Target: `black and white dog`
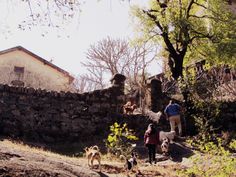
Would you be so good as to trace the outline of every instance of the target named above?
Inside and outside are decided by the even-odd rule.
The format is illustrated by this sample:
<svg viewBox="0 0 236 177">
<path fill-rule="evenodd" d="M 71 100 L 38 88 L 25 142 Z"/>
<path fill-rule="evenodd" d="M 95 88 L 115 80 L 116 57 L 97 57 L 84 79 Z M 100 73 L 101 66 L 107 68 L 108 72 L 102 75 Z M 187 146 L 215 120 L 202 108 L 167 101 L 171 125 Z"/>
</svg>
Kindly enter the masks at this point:
<svg viewBox="0 0 236 177">
<path fill-rule="evenodd" d="M 161 149 L 164 156 L 165 155 L 169 155 L 169 148 L 170 142 L 169 138 L 166 137 L 162 139 Z"/>
<path fill-rule="evenodd" d="M 140 171 L 138 169 L 138 165 L 137 158 L 138 156 L 136 152 L 132 152 L 131 154 L 131 158 L 127 159 L 129 158 L 126 158 L 126 161 L 124 165 L 125 170 L 127 174 L 127 176 L 129 176 L 129 172 L 136 172 L 140 173 Z"/>
<path fill-rule="evenodd" d="M 134 167 L 137 166 L 137 153 L 133 152 L 132 151 L 131 158 L 130 159 L 126 159 L 125 168 L 127 170 L 133 170 Z"/>
</svg>

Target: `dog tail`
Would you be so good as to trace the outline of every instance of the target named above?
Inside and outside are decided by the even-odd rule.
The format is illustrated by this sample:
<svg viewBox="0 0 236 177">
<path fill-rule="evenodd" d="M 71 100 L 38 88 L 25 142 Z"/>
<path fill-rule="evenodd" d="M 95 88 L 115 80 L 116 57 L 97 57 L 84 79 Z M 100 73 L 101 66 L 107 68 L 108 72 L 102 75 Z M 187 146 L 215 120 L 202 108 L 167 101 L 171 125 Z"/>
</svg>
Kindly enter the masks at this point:
<svg viewBox="0 0 236 177">
<path fill-rule="evenodd" d="M 97 152 L 92 152 L 92 157 L 100 156 L 100 153 L 96 151 Z"/>
<path fill-rule="evenodd" d="M 91 149 L 99 151 L 99 147 L 96 145 L 95 145 L 91 147 L 93 148 Z"/>
</svg>

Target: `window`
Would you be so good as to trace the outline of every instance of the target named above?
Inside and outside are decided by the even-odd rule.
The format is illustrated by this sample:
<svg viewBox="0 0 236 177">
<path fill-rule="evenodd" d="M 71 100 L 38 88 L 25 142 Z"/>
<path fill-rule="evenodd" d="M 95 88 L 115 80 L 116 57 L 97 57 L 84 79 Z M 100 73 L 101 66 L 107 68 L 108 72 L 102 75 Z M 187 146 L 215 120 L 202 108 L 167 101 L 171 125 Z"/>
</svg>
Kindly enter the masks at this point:
<svg viewBox="0 0 236 177">
<path fill-rule="evenodd" d="M 24 67 L 20 67 L 14 66 L 14 72 L 16 73 L 23 74 L 24 72 Z"/>
<path fill-rule="evenodd" d="M 14 66 L 15 80 L 21 81 L 22 79 L 23 81 L 24 73 L 24 67 L 22 67 Z"/>
</svg>

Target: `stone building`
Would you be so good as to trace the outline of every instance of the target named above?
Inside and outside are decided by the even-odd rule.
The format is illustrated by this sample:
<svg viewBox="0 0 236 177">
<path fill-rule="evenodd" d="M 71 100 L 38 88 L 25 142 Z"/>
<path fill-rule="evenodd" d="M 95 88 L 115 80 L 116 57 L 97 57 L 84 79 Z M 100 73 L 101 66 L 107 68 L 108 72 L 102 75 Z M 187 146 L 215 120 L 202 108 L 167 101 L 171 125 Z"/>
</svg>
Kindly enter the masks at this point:
<svg viewBox="0 0 236 177">
<path fill-rule="evenodd" d="M 14 86 L 20 86 L 38 88 L 49 90 L 62 91 L 69 91 L 71 88 L 71 84 L 74 78 L 67 72 L 48 61 L 20 46 L 17 46 L 0 52 L 0 84 L 6 84 Z"/>
</svg>

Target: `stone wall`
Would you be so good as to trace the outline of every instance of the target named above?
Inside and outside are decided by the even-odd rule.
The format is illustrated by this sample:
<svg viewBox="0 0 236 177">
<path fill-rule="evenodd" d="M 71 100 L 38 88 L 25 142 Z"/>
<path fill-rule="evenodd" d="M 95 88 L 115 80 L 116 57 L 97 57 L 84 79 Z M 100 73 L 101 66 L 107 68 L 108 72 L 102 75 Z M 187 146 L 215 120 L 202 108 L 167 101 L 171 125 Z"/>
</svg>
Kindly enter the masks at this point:
<svg viewBox="0 0 236 177">
<path fill-rule="evenodd" d="M 235 126 L 236 128 L 236 101 L 232 102 L 222 102 L 220 107 L 221 111 L 220 116 L 221 117 L 220 126 L 222 130 L 234 131 L 236 130 Z"/>
<path fill-rule="evenodd" d="M 92 92 L 80 94 L 67 92 L 56 92 L 30 88 L 16 87 L 11 87 L 7 85 L 0 85 L 0 135 L 8 136 L 19 139 L 42 143 L 55 143 L 91 141 L 98 138 L 102 139 L 108 136 L 109 130 L 109 126 L 115 122 L 122 123 L 128 123 L 129 128 L 135 129 L 134 130 L 141 139 L 147 126 L 151 121 L 147 117 L 140 115 L 122 115 L 122 107 L 125 103 L 124 88 L 124 84 L 125 76 L 120 77 L 115 77 L 111 80 L 113 85 L 112 87 L 102 90 L 96 90 Z M 236 125 L 236 102 L 230 103 L 223 103 L 221 108 L 222 110 L 222 126 L 226 129 L 233 129 Z M 169 124 L 163 117 L 163 123 L 161 120 L 162 129 L 169 131 Z M 161 102 L 155 101 L 154 102 L 159 104 L 164 103 L 162 98 L 160 96 Z M 155 106 L 157 112 L 161 108 Z"/>
<path fill-rule="evenodd" d="M 96 90 L 92 92 L 80 94 L 67 92 L 56 92 L 30 88 L 16 87 L 11 87 L 7 85 L 0 85 L 0 134 L 11 137 L 38 142 L 54 143 L 55 142 L 62 142 L 69 141 L 67 142 L 87 140 L 96 136 L 103 136 L 109 130 L 109 126 L 118 118 L 113 115 L 122 113 L 122 106 L 124 103 L 124 99 L 123 82 L 114 82 L 112 87 L 102 90 Z"/>
</svg>

